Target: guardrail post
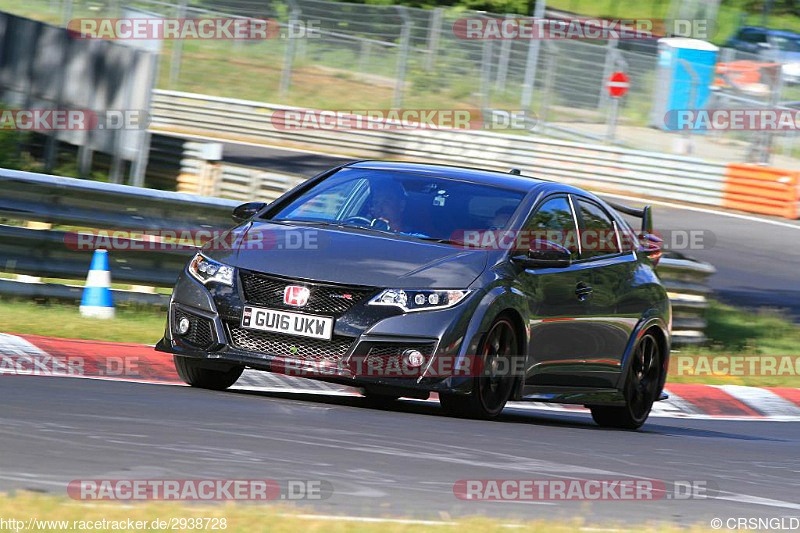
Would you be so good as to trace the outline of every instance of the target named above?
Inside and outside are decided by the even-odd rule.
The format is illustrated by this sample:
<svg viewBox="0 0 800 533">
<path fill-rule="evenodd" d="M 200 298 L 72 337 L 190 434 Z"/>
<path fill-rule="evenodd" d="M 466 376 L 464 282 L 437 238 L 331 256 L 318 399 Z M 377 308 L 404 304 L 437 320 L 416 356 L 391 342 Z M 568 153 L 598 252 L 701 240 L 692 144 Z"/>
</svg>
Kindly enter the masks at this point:
<svg viewBox="0 0 800 533">
<path fill-rule="evenodd" d="M 394 108 L 398 109 L 403 106 L 406 74 L 409 54 L 411 31 L 413 26 L 413 22 L 407 12 L 407 7 L 399 5 L 395 7 L 403 20 L 400 46 L 398 52 L 396 68 L 396 82 L 394 96 Z"/>
</svg>

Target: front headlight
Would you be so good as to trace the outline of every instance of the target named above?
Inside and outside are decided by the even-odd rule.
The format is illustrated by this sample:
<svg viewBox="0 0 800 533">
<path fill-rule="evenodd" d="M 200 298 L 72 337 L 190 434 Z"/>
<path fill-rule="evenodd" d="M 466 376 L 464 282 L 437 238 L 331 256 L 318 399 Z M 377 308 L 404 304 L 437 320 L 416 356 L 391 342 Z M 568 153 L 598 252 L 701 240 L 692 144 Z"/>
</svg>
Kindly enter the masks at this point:
<svg viewBox="0 0 800 533">
<path fill-rule="evenodd" d="M 211 282 L 215 282 L 232 287 L 235 272 L 235 268 L 212 260 L 204 256 L 198 252 L 195 257 L 190 262 L 188 268 L 189 273 L 196 279 L 205 285 Z"/>
<path fill-rule="evenodd" d="M 442 309 L 451 307 L 457 304 L 461 301 L 469 294 L 470 290 L 416 290 L 386 289 L 377 296 L 368 302 L 368 305 L 374 305 L 393 306 L 398 307 L 407 312 Z"/>
</svg>

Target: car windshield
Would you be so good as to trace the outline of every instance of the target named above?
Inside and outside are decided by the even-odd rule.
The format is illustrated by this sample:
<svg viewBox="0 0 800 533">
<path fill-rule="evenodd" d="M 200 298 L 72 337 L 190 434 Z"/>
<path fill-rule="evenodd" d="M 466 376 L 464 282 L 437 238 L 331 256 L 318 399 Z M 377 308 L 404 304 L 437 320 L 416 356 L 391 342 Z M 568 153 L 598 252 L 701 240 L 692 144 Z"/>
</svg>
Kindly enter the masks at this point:
<svg viewBox="0 0 800 533">
<path fill-rule="evenodd" d="M 782 36 L 773 37 L 775 45 L 779 50 L 783 51 L 792 52 L 796 52 L 800 53 L 800 38 L 789 38 Z"/>
<path fill-rule="evenodd" d="M 345 168 L 320 183 L 297 198 L 274 215 L 272 220 L 362 228 L 372 231 L 445 242 L 461 242 L 465 231 L 480 231 L 504 229 L 524 196 L 525 192 L 438 176 L 369 169 Z"/>
</svg>

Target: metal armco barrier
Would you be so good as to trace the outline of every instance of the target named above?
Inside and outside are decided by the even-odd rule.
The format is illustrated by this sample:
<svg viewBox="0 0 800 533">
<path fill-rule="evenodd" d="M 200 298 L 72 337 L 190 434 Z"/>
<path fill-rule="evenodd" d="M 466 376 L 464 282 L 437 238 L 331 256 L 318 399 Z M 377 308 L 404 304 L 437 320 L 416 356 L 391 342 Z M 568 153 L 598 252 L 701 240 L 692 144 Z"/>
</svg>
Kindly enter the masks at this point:
<svg viewBox="0 0 800 533">
<path fill-rule="evenodd" d="M 783 217 L 793 219 L 797 219 L 800 214 L 798 207 L 800 200 L 800 172 L 796 172 L 750 164 L 730 164 L 726 166 L 723 206 L 730 208 Z"/>
<path fill-rule="evenodd" d="M 196 229 L 222 230 L 232 226 L 231 213 L 238 201 L 207 197 L 8 170 L 0 170 L 0 215 L 16 222 L 38 221 L 91 229 L 126 230 L 171 230 L 178 231 Z M 84 279 L 93 251 L 75 246 L 75 233 L 50 229 L 34 229 L 0 224 L 0 272 L 66 279 Z M 705 324 L 702 315 L 709 290 L 705 281 L 714 271 L 712 266 L 680 256 L 667 254 L 659 264 L 658 270 L 670 295 L 674 312 L 674 339 L 675 343 L 702 342 Z M 112 280 L 140 285 L 170 287 L 194 250 L 152 250 L 149 242 L 122 238 L 115 241 L 119 248 L 109 253 Z M 27 283 L 11 280 L 0 280 L 0 294 L 73 300 L 80 298 L 81 289 L 57 284 Z M 115 291 L 114 296 L 119 301 L 164 304 L 166 296 Z"/>
<path fill-rule="evenodd" d="M 297 146 L 363 158 L 398 158 L 440 163 L 463 164 L 500 170 L 518 168 L 530 175 L 577 185 L 596 190 L 670 199 L 720 207 L 734 207 L 729 196 L 729 164 L 656 152 L 641 151 L 596 144 L 588 144 L 524 135 L 503 134 L 481 131 L 406 130 L 392 129 L 300 129 L 288 127 L 284 121 L 285 111 L 295 111 L 301 108 L 172 91 L 159 90 L 155 93 L 152 126 L 155 131 L 201 134 L 225 139 Z M 737 202 L 734 208 L 759 212 L 754 203 Z M 797 197 L 797 183 L 792 192 L 787 190 L 785 200 Z M 797 216 L 797 212 L 785 211 L 782 216 Z"/>
<path fill-rule="evenodd" d="M 657 271 L 668 293 L 673 311 L 673 343 L 678 344 L 696 344 L 704 342 L 706 338 L 704 332 L 706 325 L 704 314 L 709 304 L 708 300 L 711 290 L 707 284 L 708 279 L 716 270 L 712 265 L 694 260 L 675 252 L 665 252 L 664 256 L 658 264 Z"/>
</svg>

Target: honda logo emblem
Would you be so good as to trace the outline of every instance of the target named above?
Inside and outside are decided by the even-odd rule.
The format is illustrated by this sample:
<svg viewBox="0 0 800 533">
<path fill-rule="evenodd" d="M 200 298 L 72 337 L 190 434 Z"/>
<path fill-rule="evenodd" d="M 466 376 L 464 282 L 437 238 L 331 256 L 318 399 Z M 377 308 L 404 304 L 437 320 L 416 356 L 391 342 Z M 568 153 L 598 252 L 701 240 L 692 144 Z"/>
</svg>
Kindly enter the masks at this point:
<svg viewBox="0 0 800 533">
<path fill-rule="evenodd" d="M 306 287 L 290 285 L 285 288 L 283 298 L 284 304 L 299 307 L 305 306 L 310 295 L 310 290 Z"/>
</svg>

